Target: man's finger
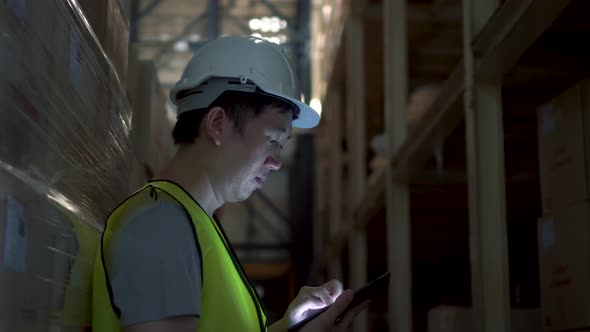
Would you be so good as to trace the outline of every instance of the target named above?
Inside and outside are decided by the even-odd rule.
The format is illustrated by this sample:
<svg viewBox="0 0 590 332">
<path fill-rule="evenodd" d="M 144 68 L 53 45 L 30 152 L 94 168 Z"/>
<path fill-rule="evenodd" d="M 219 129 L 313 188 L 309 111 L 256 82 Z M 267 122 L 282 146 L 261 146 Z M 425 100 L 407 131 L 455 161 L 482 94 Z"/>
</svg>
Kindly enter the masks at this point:
<svg viewBox="0 0 590 332">
<path fill-rule="evenodd" d="M 351 325 L 354 318 L 361 312 L 367 308 L 370 302 L 371 301 L 366 301 L 356 306 L 346 313 L 338 323 L 340 325 L 342 325 L 346 327 Z"/>
<path fill-rule="evenodd" d="M 303 298 L 297 299 L 293 302 L 291 304 L 289 308 L 293 317 L 302 317 L 306 316 L 305 313 L 309 310 L 315 310 L 324 308 L 327 305 L 323 301 L 317 298 L 310 297 Z"/>
<path fill-rule="evenodd" d="M 343 287 L 342 283 L 338 280 L 331 280 L 320 287 L 327 289 L 328 291 L 334 299 L 338 297 L 343 291 Z"/>
<path fill-rule="evenodd" d="M 331 295 L 328 290 L 322 287 L 317 287 L 319 288 L 314 288 L 310 291 L 310 295 L 320 299 L 325 305 L 330 305 L 334 303 L 334 299 Z"/>
<path fill-rule="evenodd" d="M 351 290 L 346 290 L 338 297 L 336 301 L 322 316 L 326 315 L 326 317 L 332 325 L 336 320 L 344 311 L 352 300 L 354 296 L 354 292 Z"/>
<path fill-rule="evenodd" d="M 322 300 L 316 298 L 312 298 L 312 299 L 307 300 L 304 305 L 308 308 L 306 309 L 319 309 L 323 308 L 327 306 Z"/>
</svg>

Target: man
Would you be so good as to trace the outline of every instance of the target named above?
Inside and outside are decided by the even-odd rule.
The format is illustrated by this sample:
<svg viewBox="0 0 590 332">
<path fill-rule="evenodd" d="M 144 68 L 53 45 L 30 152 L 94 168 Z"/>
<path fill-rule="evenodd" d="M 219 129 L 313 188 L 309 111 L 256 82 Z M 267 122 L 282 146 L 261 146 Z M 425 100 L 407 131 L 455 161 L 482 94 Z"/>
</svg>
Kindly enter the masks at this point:
<svg viewBox="0 0 590 332">
<path fill-rule="evenodd" d="M 180 149 L 167 167 L 154 179 L 119 206 L 108 218 L 95 264 L 93 292 L 93 328 L 95 332 L 117 331 L 134 332 L 255 331 L 284 331 L 307 316 L 309 311 L 333 304 L 330 309 L 306 325 L 301 331 L 344 331 L 364 305 L 348 312 L 337 324 L 337 319 L 352 299 L 352 291 L 342 292 L 342 285 L 336 280 L 316 288 L 304 287 L 289 307 L 283 319 L 268 327 L 263 307 L 221 228 L 213 217 L 214 212 L 225 203 L 244 200 L 263 185 L 269 172 L 281 168 L 280 151 L 291 135 L 292 126 L 307 128 L 317 126 L 319 115 L 299 101 L 293 73 L 281 47 L 257 38 L 229 36 L 207 43 L 192 59 L 170 95 L 178 108 L 178 119 L 172 135 Z"/>
</svg>

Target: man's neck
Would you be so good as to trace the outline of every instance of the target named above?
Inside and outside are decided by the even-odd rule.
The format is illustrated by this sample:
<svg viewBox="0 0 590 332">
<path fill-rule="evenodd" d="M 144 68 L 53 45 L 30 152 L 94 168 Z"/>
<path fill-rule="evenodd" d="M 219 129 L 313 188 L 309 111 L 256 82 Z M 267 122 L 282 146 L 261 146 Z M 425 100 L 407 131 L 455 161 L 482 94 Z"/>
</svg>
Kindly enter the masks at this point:
<svg viewBox="0 0 590 332">
<path fill-rule="evenodd" d="M 157 174 L 156 179 L 167 180 L 177 183 L 193 197 L 211 218 L 213 214 L 223 203 L 216 195 L 210 174 L 209 174 L 207 165 L 194 159 L 190 154 L 183 151 L 179 151 L 163 170 Z"/>
</svg>

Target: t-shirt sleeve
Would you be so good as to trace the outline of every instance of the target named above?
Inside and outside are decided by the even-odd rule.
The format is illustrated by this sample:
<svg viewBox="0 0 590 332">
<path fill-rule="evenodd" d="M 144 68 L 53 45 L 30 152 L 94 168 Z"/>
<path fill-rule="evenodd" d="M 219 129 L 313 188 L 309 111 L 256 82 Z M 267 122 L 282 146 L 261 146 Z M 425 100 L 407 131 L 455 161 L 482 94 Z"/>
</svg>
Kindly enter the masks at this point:
<svg viewBox="0 0 590 332">
<path fill-rule="evenodd" d="M 198 245 L 195 240 L 190 218 L 184 208 L 174 202 L 158 201 L 129 217 L 112 239 L 108 270 L 113 292 L 114 301 L 121 312 L 121 322 L 124 327 L 144 322 L 160 320 L 178 315 L 190 315 L 199 317 L 200 311 L 201 277 L 201 264 Z"/>
</svg>

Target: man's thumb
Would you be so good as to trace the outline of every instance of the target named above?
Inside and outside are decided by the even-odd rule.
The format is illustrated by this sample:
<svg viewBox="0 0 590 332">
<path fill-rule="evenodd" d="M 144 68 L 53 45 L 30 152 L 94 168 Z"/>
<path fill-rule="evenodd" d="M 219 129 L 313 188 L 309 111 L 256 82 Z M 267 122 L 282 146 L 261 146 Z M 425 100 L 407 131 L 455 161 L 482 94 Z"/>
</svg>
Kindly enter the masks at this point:
<svg viewBox="0 0 590 332">
<path fill-rule="evenodd" d="M 327 319 L 329 319 L 331 323 L 335 322 L 338 317 L 344 312 L 353 299 L 354 295 L 353 291 L 349 289 L 343 292 L 336 300 L 334 304 L 332 304 L 325 314 Z"/>
</svg>

